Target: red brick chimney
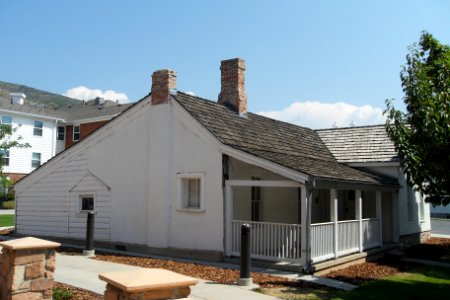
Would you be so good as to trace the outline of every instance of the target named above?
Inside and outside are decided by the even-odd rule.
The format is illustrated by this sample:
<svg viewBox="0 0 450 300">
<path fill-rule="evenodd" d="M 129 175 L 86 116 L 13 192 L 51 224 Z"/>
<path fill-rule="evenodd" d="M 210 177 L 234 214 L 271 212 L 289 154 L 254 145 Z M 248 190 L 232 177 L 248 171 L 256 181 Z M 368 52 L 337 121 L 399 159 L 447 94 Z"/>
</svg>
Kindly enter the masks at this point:
<svg viewBox="0 0 450 300">
<path fill-rule="evenodd" d="M 221 91 L 218 98 L 218 103 L 224 105 L 237 112 L 241 115 L 245 116 L 247 112 L 247 97 L 245 89 L 245 61 L 239 58 L 234 58 L 236 59 L 224 60 L 221 63 Z"/>
<path fill-rule="evenodd" d="M 176 72 L 171 70 L 157 70 L 152 75 L 152 85 L 151 89 L 152 105 L 156 105 L 160 104 L 165 103 L 169 100 L 170 94 L 176 90 Z"/>
</svg>

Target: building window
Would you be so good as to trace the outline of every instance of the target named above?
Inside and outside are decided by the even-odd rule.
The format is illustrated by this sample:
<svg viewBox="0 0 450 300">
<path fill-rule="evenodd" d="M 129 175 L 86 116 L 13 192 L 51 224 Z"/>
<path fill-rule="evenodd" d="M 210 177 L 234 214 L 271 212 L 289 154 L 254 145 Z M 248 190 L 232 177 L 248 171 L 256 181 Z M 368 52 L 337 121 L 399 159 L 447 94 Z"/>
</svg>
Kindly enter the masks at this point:
<svg viewBox="0 0 450 300">
<path fill-rule="evenodd" d="M 259 186 L 252 186 L 251 189 L 251 221 L 255 221 L 256 222 L 260 221 L 260 212 L 261 192 L 261 187 Z M 260 180 L 260 178 L 256 177 L 252 177 L 252 180 Z"/>
<path fill-rule="evenodd" d="M 12 124 L 12 117 L 10 116 L 3 115 L 1 118 L 1 124 L 10 125 Z"/>
<path fill-rule="evenodd" d="M 406 188 L 407 190 L 407 216 L 408 222 L 413 222 L 414 220 L 414 207 L 415 193 L 413 188 L 408 185 Z"/>
<path fill-rule="evenodd" d="M 33 152 L 32 155 L 32 160 L 31 165 L 32 163 L 32 168 L 36 168 L 40 166 L 41 164 L 41 153 L 37 153 Z"/>
<path fill-rule="evenodd" d="M 73 126 L 73 141 L 78 141 L 80 138 L 80 126 Z"/>
<path fill-rule="evenodd" d="M 204 175 L 200 173 L 193 173 L 187 174 L 179 175 L 180 189 L 180 203 L 181 209 L 195 210 L 199 210 L 199 211 L 204 209 L 204 202 L 203 198 L 204 192 Z"/>
<path fill-rule="evenodd" d="M 94 196 L 92 195 L 83 195 L 81 196 L 80 197 L 80 210 L 83 211 L 94 211 Z"/>
<path fill-rule="evenodd" d="M 0 150 L 0 154 L 2 161 L 2 165 L 5 166 L 9 166 L 10 159 L 10 155 L 9 150 Z"/>
<path fill-rule="evenodd" d="M 65 127 L 63 126 L 58 126 L 57 139 L 57 140 L 64 141 L 65 137 Z"/>
<path fill-rule="evenodd" d="M 34 121 L 34 127 L 33 134 L 36 136 L 42 136 L 43 128 L 43 122 L 39 121 Z"/>
</svg>

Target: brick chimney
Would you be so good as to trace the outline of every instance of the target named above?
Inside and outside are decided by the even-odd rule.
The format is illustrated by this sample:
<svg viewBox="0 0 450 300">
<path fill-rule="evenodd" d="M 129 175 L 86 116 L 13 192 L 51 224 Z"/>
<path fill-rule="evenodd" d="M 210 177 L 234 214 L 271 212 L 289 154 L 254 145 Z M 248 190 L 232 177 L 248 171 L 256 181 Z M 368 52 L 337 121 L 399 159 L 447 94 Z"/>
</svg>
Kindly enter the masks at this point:
<svg viewBox="0 0 450 300">
<path fill-rule="evenodd" d="M 176 88 L 176 72 L 171 70 L 157 70 L 152 75 L 152 87 L 151 89 L 152 105 L 156 105 L 166 103 L 169 99 L 171 93 L 175 92 Z"/>
<path fill-rule="evenodd" d="M 237 112 L 242 116 L 245 116 L 247 112 L 247 97 L 245 89 L 245 61 L 239 58 L 234 58 L 236 59 L 224 60 L 221 63 L 221 91 L 218 98 L 218 103 L 224 105 Z"/>
</svg>

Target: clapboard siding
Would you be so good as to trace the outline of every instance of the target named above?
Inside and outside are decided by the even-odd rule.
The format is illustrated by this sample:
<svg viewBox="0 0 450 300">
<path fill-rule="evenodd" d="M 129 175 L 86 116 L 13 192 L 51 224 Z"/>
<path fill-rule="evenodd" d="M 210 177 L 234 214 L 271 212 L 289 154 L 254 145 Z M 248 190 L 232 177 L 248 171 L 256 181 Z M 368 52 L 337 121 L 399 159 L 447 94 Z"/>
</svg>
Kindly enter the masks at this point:
<svg viewBox="0 0 450 300">
<path fill-rule="evenodd" d="M 74 238 L 85 238 L 86 230 L 86 213 L 80 213 L 79 195 L 94 193 L 96 207 L 95 224 L 95 236 L 96 240 L 110 241 L 110 233 L 111 194 L 107 186 L 89 172 L 89 162 L 86 154 L 76 155 L 65 164 L 60 167 L 16 196 L 17 202 L 17 230 L 20 234 Z"/>
</svg>

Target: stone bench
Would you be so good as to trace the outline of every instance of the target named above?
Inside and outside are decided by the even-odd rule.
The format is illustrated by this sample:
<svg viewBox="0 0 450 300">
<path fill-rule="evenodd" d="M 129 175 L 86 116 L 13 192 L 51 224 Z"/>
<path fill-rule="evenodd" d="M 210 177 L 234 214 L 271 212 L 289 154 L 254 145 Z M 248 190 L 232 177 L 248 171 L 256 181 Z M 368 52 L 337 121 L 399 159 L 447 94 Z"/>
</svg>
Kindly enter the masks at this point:
<svg viewBox="0 0 450 300">
<path fill-rule="evenodd" d="M 143 269 L 141 270 L 136 270 L 116 272 L 104 273 L 100 274 L 99 278 L 107 282 L 106 289 L 104 295 L 104 300 L 152 300 L 175 299 L 188 299 L 190 292 L 190 286 L 197 284 L 199 280 L 191 277 L 186 276 L 170 271 L 162 269 Z"/>
</svg>

